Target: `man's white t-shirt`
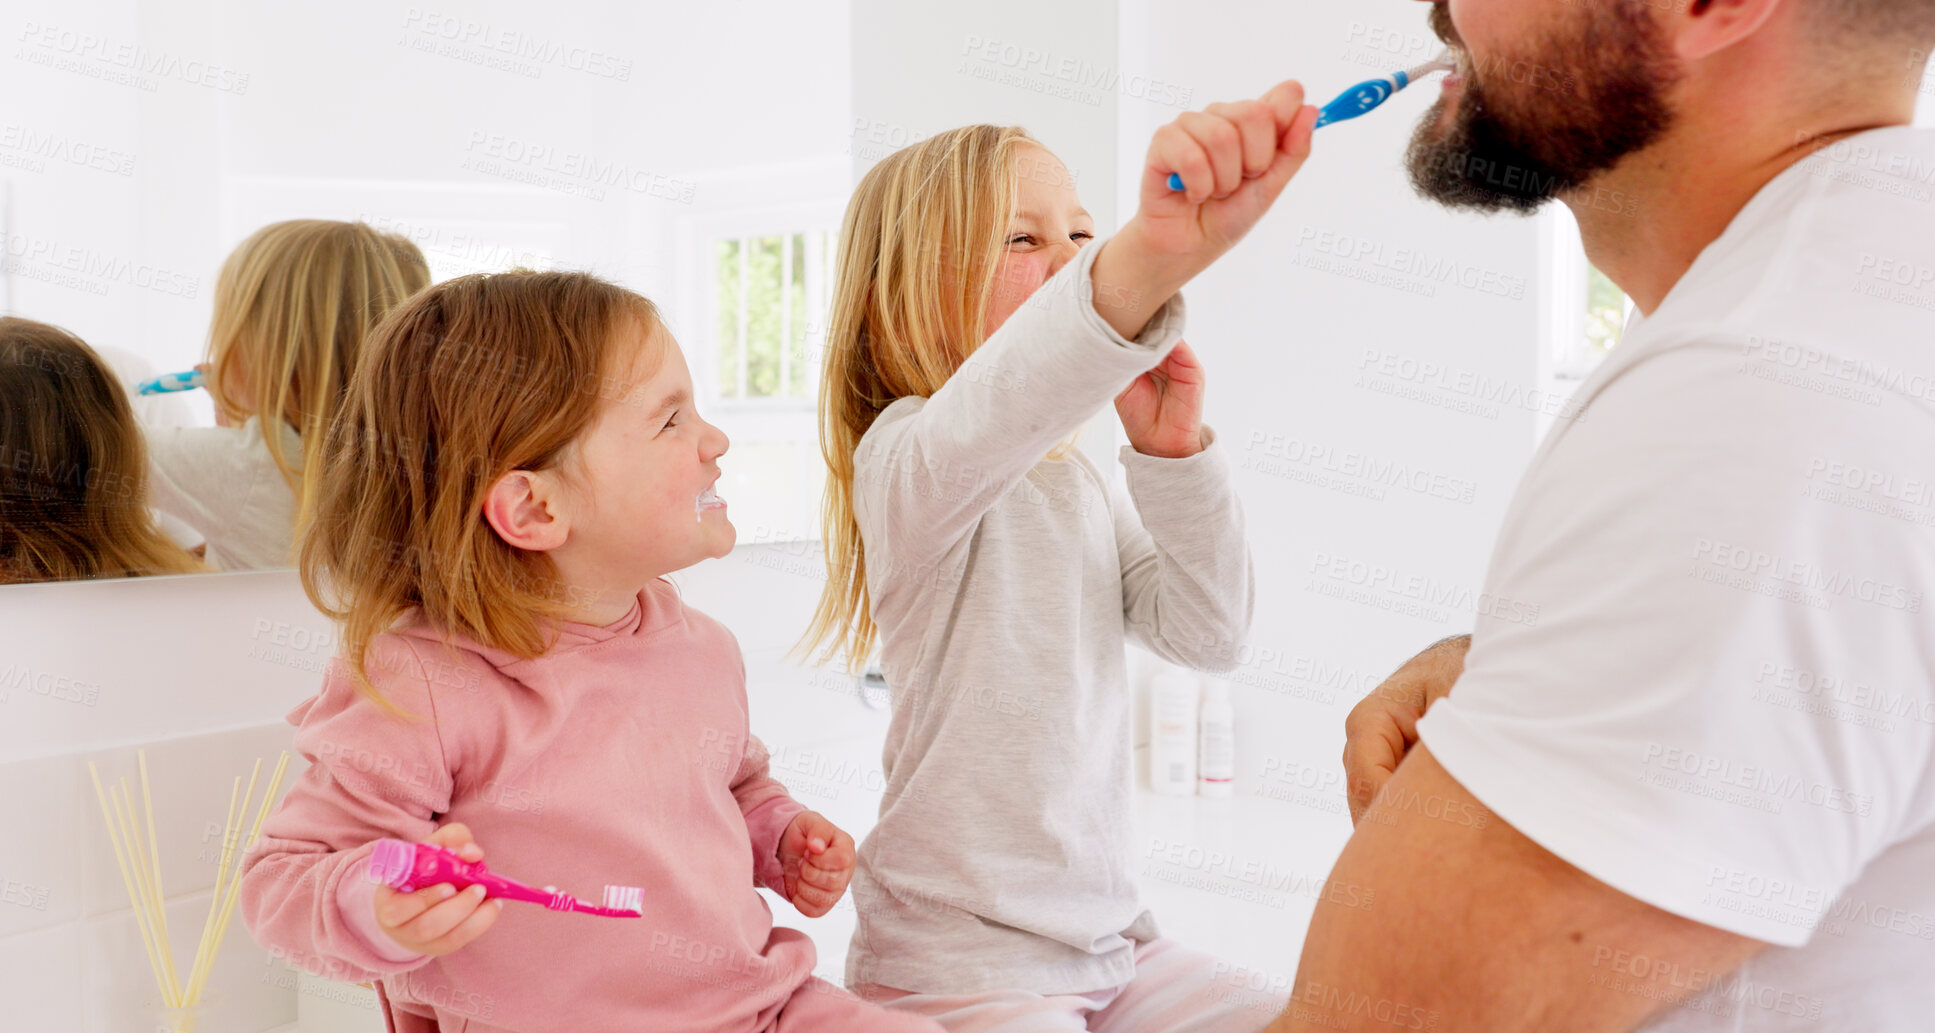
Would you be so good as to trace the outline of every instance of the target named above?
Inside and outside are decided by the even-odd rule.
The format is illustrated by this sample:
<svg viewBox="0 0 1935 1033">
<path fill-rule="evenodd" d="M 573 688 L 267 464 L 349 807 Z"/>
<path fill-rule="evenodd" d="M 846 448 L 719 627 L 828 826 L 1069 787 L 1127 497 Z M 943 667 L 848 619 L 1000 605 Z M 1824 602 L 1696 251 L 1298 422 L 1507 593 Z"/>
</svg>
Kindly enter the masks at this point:
<svg viewBox="0 0 1935 1033">
<path fill-rule="evenodd" d="M 1667 911 L 1774 945 L 1738 969 L 1717 976 L 1613 942 L 1595 944 L 1591 991 L 1662 999 L 1697 991 L 1641 1028 L 1656 1031 L 1926 1033 L 1935 1027 L 1935 609 L 1926 593 L 1935 588 L 1935 132 L 1896 127 L 1849 137 L 1784 172 L 1753 198 L 1651 315 L 1639 323 L 1575 397 L 1582 416 L 1556 425 L 1527 470 L 1502 526 L 1464 675 L 1420 723 L 1421 738 L 1453 776 L 1522 834 L 1610 886 Z"/>
</svg>

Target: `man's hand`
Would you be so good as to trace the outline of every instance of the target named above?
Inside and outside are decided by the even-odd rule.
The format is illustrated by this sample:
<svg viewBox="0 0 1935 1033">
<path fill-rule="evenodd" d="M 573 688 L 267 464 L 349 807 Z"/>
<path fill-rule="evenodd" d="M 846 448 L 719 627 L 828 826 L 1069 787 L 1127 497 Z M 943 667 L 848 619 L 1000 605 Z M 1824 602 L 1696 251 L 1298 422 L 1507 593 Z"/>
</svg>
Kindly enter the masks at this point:
<svg viewBox="0 0 1935 1033">
<path fill-rule="evenodd" d="M 844 894 L 853 873 L 857 856 L 853 839 L 817 812 L 808 811 L 796 816 L 781 837 L 778 853 L 784 875 L 784 895 L 803 915 L 818 918 L 828 913 Z"/>
<path fill-rule="evenodd" d="M 1471 636 L 1461 635 L 1439 641 L 1404 664 L 1352 709 L 1345 722 L 1347 741 L 1342 755 L 1352 822 L 1358 822 L 1413 745 L 1418 742 L 1417 723 L 1433 703 L 1447 695 L 1462 672 Z"/>
</svg>

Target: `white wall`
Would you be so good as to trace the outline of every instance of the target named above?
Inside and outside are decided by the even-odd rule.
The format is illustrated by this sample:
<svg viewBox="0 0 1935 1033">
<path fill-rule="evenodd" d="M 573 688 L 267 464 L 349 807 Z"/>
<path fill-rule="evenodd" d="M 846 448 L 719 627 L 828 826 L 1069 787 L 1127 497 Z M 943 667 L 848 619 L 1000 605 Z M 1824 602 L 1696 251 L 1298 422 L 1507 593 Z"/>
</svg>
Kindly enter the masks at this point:
<svg viewBox="0 0 1935 1033">
<path fill-rule="evenodd" d="M 185 973 L 209 908 L 233 777 L 247 776 L 258 757 L 265 762 L 255 798 L 263 798 L 277 754 L 291 743 L 285 713 L 317 688 L 321 666 L 333 652 L 328 623 L 307 604 L 292 571 L 254 574 L 17 586 L 0 590 L 0 810 L 0 885 L 0 1000 L 7 1002 L 7 1028 L 115 1033 L 155 1028 L 156 989 L 91 783 L 89 761 L 110 785 L 125 775 L 139 793 L 136 750 L 146 750 L 169 925 L 178 965 Z M 238 920 L 226 938 L 209 986 L 205 1033 L 254 1033 L 293 1020 L 296 1000 L 284 969 L 256 947 Z M 295 756 L 285 779 L 285 790 L 305 767 Z"/>
<path fill-rule="evenodd" d="M 12 217 L 6 239 L 12 313 L 65 325 L 98 347 L 136 353 L 158 369 L 185 369 L 201 356 L 218 264 L 236 242 L 266 222 L 292 217 L 365 218 L 416 237 L 435 267 L 457 272 L 529 253 L 572 268 L 591 269 L 658 298 L 675 292 L 676 224 L 713 204 L 747 200 L 713 178 L 842 156 L 847 126 L 847 8 L 844 0 L 675 5 L 579 0 L 537 6 L 490 0 L 455 6 L 362 0 L 309 8 L 218 0 L 71 4 L 29 0 L 8 6 L 0 94 L 11 99 L 0 125 L 0 183 L 10 184 Z M 844 193 L 844 175 L 800 171 L 823 197 Z M 152 71 L 130 75 L 120 54 Z"/>
<path fill-rule="evenodd" d="M 855 178 L 895 148 L 970 123 L 1021 124 L 1064 161 L 1099 228 L 1115 226 L 1114 123 L 1123 92 L 1100 84 L 1117 78 L 1116 0 L 1074 0 L 1050 5 L 1026 0 L 1002 0 L 970 5 L 914 4 L 877 0 L 854 0 L 852 93 Z"/>
</svg>

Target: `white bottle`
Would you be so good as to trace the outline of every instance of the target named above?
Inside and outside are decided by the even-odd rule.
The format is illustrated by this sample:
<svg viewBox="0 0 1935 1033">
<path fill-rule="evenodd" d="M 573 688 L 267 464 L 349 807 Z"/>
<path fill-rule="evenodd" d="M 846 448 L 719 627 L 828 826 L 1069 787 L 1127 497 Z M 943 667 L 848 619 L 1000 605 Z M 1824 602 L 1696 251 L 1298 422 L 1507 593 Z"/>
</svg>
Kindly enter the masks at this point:
<svg viewBox="0 0 1935 1033">
<path fill-rule="evenodd" d="M 1162 670 L 1154 677 L 1151 689 L 1151 740 L 1149 767 L 1151 789 L 1161 795 L 1190 795 L 1195 790 L 1196 768 L 1198 686 L 1194 677 L 1178 670 Z"/>
<path fill-rule="evenodd" d="M 1228 797 L 1233 795 L 1234 751 L 1233 713 L 1227 682 L 1220 680 L 1206 681 L 1200 717 L 1199 790 L 1201 795 L 1209 797 Z"/>
</svg>

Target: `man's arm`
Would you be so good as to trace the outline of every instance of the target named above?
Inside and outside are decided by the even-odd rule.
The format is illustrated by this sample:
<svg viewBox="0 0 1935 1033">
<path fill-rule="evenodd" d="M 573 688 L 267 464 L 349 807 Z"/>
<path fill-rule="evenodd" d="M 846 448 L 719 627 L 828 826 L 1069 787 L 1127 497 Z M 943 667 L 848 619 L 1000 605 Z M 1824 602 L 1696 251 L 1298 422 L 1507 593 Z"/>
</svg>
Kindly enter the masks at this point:
<svg viewBox="0 0 1935 1033">
<path fill-rule="evenodd" d="M 1763 949 L 1765 944 L 1670 914 L 1609 887 L 1545 850 L 1493 815 L 1419 744 L 1411 751 L 1358 824 L 1331 874 L 1332 885 L 1354 887 L 1360 892 L 1323 894 L 1305 940 L 1291 1005 L 1266 1033 L 1328 1033 L 1403 1029 L 1487 1033 L 1623 1033 L 1671 1002 L 1691 995 Z"/>
</svg>

